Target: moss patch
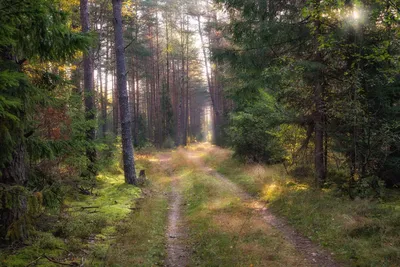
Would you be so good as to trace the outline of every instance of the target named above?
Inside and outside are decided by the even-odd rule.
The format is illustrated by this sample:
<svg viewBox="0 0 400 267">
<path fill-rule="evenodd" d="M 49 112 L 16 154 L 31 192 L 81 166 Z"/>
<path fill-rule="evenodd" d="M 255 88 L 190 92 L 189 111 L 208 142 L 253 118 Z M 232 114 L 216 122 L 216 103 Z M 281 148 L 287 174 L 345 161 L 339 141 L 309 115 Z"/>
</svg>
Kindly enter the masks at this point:
<svg viewBox="0 0 400 267">
<path fill-rule="evenodd" d="M 101 172 L 97 179 L 97 186 L 89 196 L 76 194 L 73 198 L 68 198 L 64 203 L 64 208 L 60 214 L 44 214 L 41 219 L 46 227 L 41 227 L 43 232 L 38 232 L 21 248 L 13 250 L 9 249 L 1 251 L 0 256 L 0 266 L 25 266 L 33 262 L 39 266 L 55 266 L 56 264 L 49 261 L 44 255 L 57 261 L 65 263 L 77 263 L 81 264 L 83 258 L 87 265 L 95 266 L 101 264 L 105 259 L 110 247 L 115 241 L 116 231 L 117 227 L 123 219 L 128 217 L 132 210 L 136 205 L 136 200 L 141 197 L 142 193 L 141 189 L 124 183 L 124 177 L 120 174 L 113 174 L 109 172 Z M 138 162 L 138 169 L 148 165 L 147 161 L 144 159 Z"/>
<path fill-rule="evenodd" d="M 162 266 L 165 256 L 165 246 L 166 242 L 165 235 L 165 231 L 167 222 L 168 206 L 168 193 L 170 189 L 170 175 L 174 172 L 168 162 L 160 162 L 159 158 L 150 154 L 143 154 L 139 156 L 146 164 L 144 166 L 147 171 L 148 178 L 150 179 L 150 187 L 145 190 L 145 197 L 138 202 L 135 210 L 120 223 L 117 225 L 116 240 L 115 244 L 109 249 L 105 263 L 108 266 Z"/>
</svg>

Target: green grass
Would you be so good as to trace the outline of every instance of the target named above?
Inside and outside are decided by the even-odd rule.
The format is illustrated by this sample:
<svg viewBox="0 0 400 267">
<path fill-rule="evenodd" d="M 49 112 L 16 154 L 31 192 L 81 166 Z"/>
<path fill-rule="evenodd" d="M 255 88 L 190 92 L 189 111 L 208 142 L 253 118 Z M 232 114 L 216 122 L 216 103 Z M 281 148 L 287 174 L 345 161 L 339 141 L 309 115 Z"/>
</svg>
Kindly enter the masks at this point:
<svg viewBox="0 0 400 267">
<path fill-rule="evenodd" d="M 350 261 L 353 265 L 360 266 L 400 266 L 400 211 L 378 202 L 374 202 L 367 200 L 361 200 L 351 201 L 347 199 L 335 197 L 329 192 L 320 192 L 288 190 L 274 201 L 270 205 L 273 210 L 282 215 L 288 218 L 289 222 L 310 238 L 320 243 L 335 252 L 337 258 Z"/>
<path fill-rule="evenodd" d="M 37 259 L 44 254 L 52 258 L 56 258 L 61 256 L 65 253 L 66 246 L 62 240 L 54 237 L 51 233 L 37 233 L 35 238 L 26 243 L 27 246 L 16 251 L 9 250 L 0 252 L 0 266 L 9 267 L 19 267 L 26 266 L 30 263 Z M 48 266 L 55 266 L 54 263 L 47 261 L 38 261 L 40 265 L 39 266 L 47 267 Z"/>
<path fill-rule="evenodd" d="M 131 212 L 131 208 L 135 206 L 134 200 L 141 196 L 141 189 L 131 185 L 125 184 L 123 174 L 115 175 L 108 173 L 99 174 L 97 181 L 98 185 L 93 191 L 93 195 L 90 196 L 80 195 L 75 199 L 70 199 L 66 201 L 67 209 L 68 213 L 75 217 L 86 216 L 90 215 L 92 213 L 104 218 L 107 220 L 107 225 L 113 225 L 124 218 Z"/>
<path fill-rule="evenodd" d="M 145 190 L 146 194 L 145 198 L 139 203 L 137 209 L 133 212 L 120 223 L 117 228 L 117 232 L 116 241 L 109 251 L 105 262 L 106 266 L 162 266 L 165 256 L 165 231 L 167 222 L 168 206 L 167 194 L 169 190 L 170 179 L 167 174 L 160 169 L 161 166 L 156 162 L 146 166 L 147 174 L 150 177 L 151 185 L 150 189 Z"/>
<path fill-rule="evenodd" d="M 104 169 L 97 178 L 97 185 L 90 196 L 76 194 L 65 201 L 61 213 L 46 213 L 39 220 L 40 231 L 36 232 L 22 247 L 0 251 L 0 266 L 15 267 L 25 266 L 36 260 L 37 266 L 57 266 L 42 256 L 44 255 L 63 263 L 76 262 L 80 263 L 83 257 L 85 261 L 85 266 L 102 266 L 107 258 L 108 254 L 118 235 L 118 229 L 126 222 L 125 218 L 129 217 L 136 205 L 136 200 L 143 194 L 141 189 L 124 183 L 124 178 L 120 169 L 115 167 L 111 173 Z M 137 168 L 150 168 L 150 163 L 146 159 L 137 161 Z"/>
<path fill-rule="evenodd" d="M 138 211 L 131 214 L 118 226 L 118 233 L 115 245 L 112 246 L 107 256 L 106 263 L 107 266 L 151 266 L 162 265 L 165 254 L 165 237 L 164 233 L 168 208 L 168 203 L 166 197 L 160 192 L 155 192 L 145 200 Z"/>
<path fill-rule="evenodd" d="M 253 194 L 268 202 L 269 207 L 277 214 L 283 216 L 297 229 L 306 236 L 332 251 L 336 259 L 352 266 L 400 266 L 400 199 L 397 193 L 388 201 L 357 200 L 353 201 L 345 197 L 339 196 L 332 190 L 317 191 L 305 183 L 298 183 L 277 167 L 244 165 L 229 157 L 219 157 L 214 154 L 205 156 L 206 161 L 221 173 Z"/>
<path fill-rule="evenodd" d="M 271 228 L 244 203 L 238 198 L 235 190 L 214 177 L 206 175 L 191 167 L 182 171 L 181 182 L 184 193 L 186 205 L 185 217 L 189 228 L 189 242 L 192 246 L 193 251 L 191 259 L 191 266 L 302 266 L 302 259 L 297 255 L 292 246 L 287 243 L 277 231 Z"/>
</svg>

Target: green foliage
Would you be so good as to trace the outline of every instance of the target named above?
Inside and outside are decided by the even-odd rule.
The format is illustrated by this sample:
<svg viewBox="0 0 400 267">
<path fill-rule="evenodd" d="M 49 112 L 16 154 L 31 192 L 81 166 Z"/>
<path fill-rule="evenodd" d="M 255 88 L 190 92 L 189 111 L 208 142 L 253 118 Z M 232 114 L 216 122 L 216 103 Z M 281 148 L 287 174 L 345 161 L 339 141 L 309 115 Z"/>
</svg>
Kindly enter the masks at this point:
<svg viewBox="0 0 400 267">
<path fill-rule="evenodd" d="M 340 165 L 348 171 L 347 180 L 357 180 L 356 187 L 362 188 L 367 185 L 373 189 L 372 177 L 385 181 L 387 185 L 397 186 L 399 174 L 398 166 L 399 158 L 398 151 L 399 129 L 398 122 L 400 101 L 398 71 L 399 42 L 393 37 L 398 35 L 398 17 L 393 14 L 397 8 L 396 3 L 381 1 L 364 2 L 360 1 L 308 1 L 302 2 L 272 1 L 242 1 L 220 0 L 230 15 L 230 22 L 220 29 L 224 31 L 224 37 L 230 41 L 231 45 L 213 51 L 215 60 L 228 63 L 230 67 L 227 75 L 234 101 L 240 107 L 244 101 L 258 101 L 258 89 L 261 88 L 274 96 L 285 115 L 284 124 L 304 130 L 303 141 L 299 140 L 298 131 L 287 132 L 279 135 L 286 152 L 286 159 L 290 164 L 297 167 L 311 160 L 315 128 L 319 122 L 318 115 L 322 115 L 326 154 L 334 153 L 346 157 Z M 264 122 L 256 121 L 262 125 L 272 125 L 265 128 L 270 132 L 275 129 L 274 119 L 266 116 Z M 258 114 L 254 109 L 246 111 L 248 121 Z M 319 101 L 315 94 L 317 83 L 322 89 Z M 367 196 L 357 189 L 360 196 Z M 261 141 L 262 132 L 257 133 Z M 245 114 L 240 114 L 239 118 L 243 119 Z M 329 165 L 331 160 L 325 159 Z"/>
<path fill-rule="evenodd" d="M 26 98 L 30 96 L 30 92 L 34 90 L 29 84 L 26 76 L 23 74 L 16 71 L 18 66 L 14 63 L 5 62 L 0 59 L 0 70 L 5 70 L 0 72 L 0 145 L 2 148 L 0 152 L 0 171 L 5 165 L 5 163 L 11 160 L 11 156 L 15 146 L 19 140 L 23 138 L 23 126 L 25 122 L 23 115 L 23 110 L 25 106 Z"/>
<path fill-rule="evenodd" d="M 99 153 L 99 157 L 98 161 L 97 161 L 101 171 L 107 172 L 113 175 L 119 175 L 123 173 L 123 171 L 120 165 L 120 160 L 122 156 L 121 154 L 121 150 L 118 146 L 118 143 L 120 143 L 120 138 L 115 139 L 115 138 L 110 136 L 106 136 L 102 141 L 101 139 L 101 145 L 97 146 L 97 152 Z"/>
<path fill-rule="evenodd" d="M 162 125 L 165 138 L 163 142 L 163 148 L 172 148 L 175 146 L 173 138 L 174 134 L 174 128 L 175 122 L 174 124 L 173 109 L 169 93 L 167 87 L 169 87 L 165 84 L 163 84 L 161 99 L 161 110 L 163 110 L 163 112 Z"/>
<path fill-rule="evenodd" d="M 250 105 L 245 103 L 238 107 L 236 111 L 231 116 L 230 125 L 228 129 L 228 134 L 230 138 L 230 144 L 234 149 L 237 156 L 251 162 L 266 162 L 273 163 L 282 161 L 283 157 L 283 150 L 277 137 L 278 130 L 278 126 L 282 119 L 280 114 L 276 107 L 276 102 L 273 97 L 261 91 L 260 90 L 258 100 L 252 101 Z"/>
<path fill-rule="evenodd" d="M 0 32 L 1 34 L 0 45 L 2 54 L 7 49 L 17 57 L 21 59 L 25 58 L 30 60 L 35 59 L 48 61 L 57 60 L 65 60 L 74 56 L 77 51 L 87 49 L 90 41 L 86 36 L 76 32 L 72 32 L 69 26 L 67 12 L 59 10 L 58 1 L 42 0 L 37 1 L 27 0 L 20 0 L 17 4 L 13 1 L 9 0 L 2 0 L 1 4 L 3 8 L 0 9 L 0 25 L 2 25 Z"/>
<path fill-rule="evenodd" d="M 45 75 L 35 80 L 32 75 L 28 78 L 28 71 L 22 67 L 21 63 L 12 61 L 13 56 L 28 60 L 33 60 L 38 57 L 42 60 L 63 60 L 73 57 L 78 49 L 84 49 L 88 44 L 88 38 L 72 32 L 67 25 L 67 18 L 64 13 L 56 9 L 55 5 L 46 0 L 33 2 L 25 0 L 16 4 L 11 1 L 1 1 L 7 8 L 2 8 L 0 12 L 0 23 L 4 32 L 0 42 L 0 92 L 0 117 L 1 123 L 0 136 L 2 149 L 0 153 L 0 169 L 9 160 L 15 145 L 24 141 L 24 136 L 36 127 L 32 112 L 38 111 L 39 106 L 48 103 L 48 97 L 52 97 L 48 90 L 52 88 L 49 83 L 44 83 Z M 47 148 L 47 154 L 51 149 Z"/>
<path fill-rule="evenodd" d="M 56 258 L 61 256 L 64 252 L 65 246 L 63 240 L 55 237 L 49 233 L 40 232 L 36 232 L 32 235 L 32 239 L 27 242 L 26 245 L 18 250 L 7 250 L 0 252 L 0 267 L 23 267 L 32 262 L 36 260 L 44 254 L 50 257 Z M 55 265 L 46 259 L 42 259 L 37 262 L 38 266 L 50 267 Z"/>
<path fill-rule="evenodd" d="M 358 180 L 353 184 L 355 185 L 350 185 L 349 191 L 350 190 L 350 194 L 352 197 L 369 198 L 380 198 L 384 197 L 385 193 L 385 183 L 379 177 L 375 176 L 368 176 Z"/>
<path fill-rule="evenodd" d="M 45 232 L 40 232 L 36 234 L 38 235 L 37 236 L 35 241 L 35 245 L 42 249 L 47 249 L 51 250 L 63 248 L 66 246 L 62 240 L 63 239 L 56 238 L 53 234 Z"/>
<path fill-rule="evenodd" d="M 15 145 L 24 141 L 24 136 L 35 127 L 33 119 L 30 113 L 36 111 L 39 105 L 47 102 L 49 86 L 42 82 L 38 83 L 31 81 L 22 65 L 27 60 L 34 62 L 36 58 L 41 61 L 52 60 L 65 60 L 73 57 L 78 50 L 87 48 L 90 40 L 85 36 L 72 32 L 67 23 L 67 17 L 65 12 L 59 10 L 55 3 L 47 0 L 35 1 L 26 0 L 20 1 L 16 4 L 12 1 L 5 0 L 0 3 L 6 8 L 0 8 L 0 23 L 1 27 L 0 50 L 0 119 L 1 123 L 0 136 L 0 144 L 2 148 L 0 155 L 0 169 L 9 160 Z M 23 60 L 20 62 L 14 61 L 15 57 Z"/>
<path fill-rule="evenodd" d="M 105 261 L 117 231 L 119 224 L 126 223 L 125 219 L 136 205 L 135 201 L 141 196 L 141 189 L 125 184 L 123 175 L 110 175 L 110 173 L 100 173 L 98 180 L 98 185 L 91 196 L 78 194 L 74 191 L 68 191 L 64 184 L 62 190 L 70 197 L 63 203 L 61 213 L 58 207 L 44 210 L 42 206 L 36 206 L 43 201 L 43 205 L 48 205 L 46 198 L 52 198 L 47 191 L 52 191 L 52 180 L 46 180 L 45 186 L 42 190 L 42 194 L 37 192 L 28 196 L 30 210 L 38 208 L 39 213 L 35 213 L 35 217 L 40 217 L 36 220 L 30 220 L 31 226 L 37 225 L 36 230 L 29 228 L 31 232 L 30 238 L 24 241 L 27 246 L 14 248 L 14 251 L 0 250 L 0 266 L 25 266 L 45 254 L 62 262 L 71 257 L 84 257 L 95 265 L 99 264 Z M 40 267 L 50 263 L 43 257 L 37 262 Z M 139 160 L 137 166 L 141 168 L 148 163 Z M 148 225 L 148 218 L 146 214 L 143 218 L 143 225 Z M 155 213 L 154 218 L 165 220 Z M 32 195 L 37 199 L 37 204 L 33 203 Z M 164 231 L 164 224 L 159 227 L 159 231 Z M 14 190 L 27 190 L 20 186 Z M 165 200 L 162 205 L 167 212 Z M 31 186 L 36 184 L 33 178 Z M 43 185 L 39 181 L 36 185 Z M 13 200 L 12 195 L 8 199 Z"/>
<path fill-rule="evenodd" d="M 168 136 L 164 141 L 162 147 L 166 149 L 171 149 L 175 147 L 175 142 L 172 137 Z"/>
<path fill-rule="evenodd" d="M 149 142 L 147 138 L 147 131 L 148 127 L 147 122 L 145 115 L 146 114 L 141 114 L 138 116 L 137 127 L 138 131 L 137 136 L 137 138 L 135 146 L 138 148 L 142 148 L 146 146 Z"/>
<path fill-rule="evenodd" d="M 37 1 L 28 0 L 16 1 L 2 0 L 0 4 L 0 145 L 0 181 L 8 184 L 5 189 L 12 199 L 18 199 L 18 204 L 9 202 L 6 198 L 2 200 L 1 239 L 6 231 L 10 240 L 23 239 L 31 232 L 35 217 L 42 206 L 54 207 L 60 204 L 60 182 L 66 172 L 55 172 L 56 164 L 49 164 L 49 160 L 72 157 L 70 153 L 79 151 L 80 141 L 69 135 L 69 119 L 65 112 L 67 105 L 71 104 L 69 94 L 71 89 L 57 70 L 60 63 L 72 59 L 80 51 L 87 49 L 90 44 L 89 36 L 74 32 L 70 27 L 68 15 L 65 11 L 61 10 L 58 1 L 41 0 Z M 40 205 L 30 191 L 40 194 Z M 19 177 L 12 172 L 7 168 L 12 168 L 20 171 Z M 16 185 L 21 186 L 21 191 L 12 190 Z M 48 168 L 45 172 L 43 164 Z M 18 161 L 15 156 L 21 157 Z M 2 175 L 7 175 L 4 180 Z"/>
</svg>

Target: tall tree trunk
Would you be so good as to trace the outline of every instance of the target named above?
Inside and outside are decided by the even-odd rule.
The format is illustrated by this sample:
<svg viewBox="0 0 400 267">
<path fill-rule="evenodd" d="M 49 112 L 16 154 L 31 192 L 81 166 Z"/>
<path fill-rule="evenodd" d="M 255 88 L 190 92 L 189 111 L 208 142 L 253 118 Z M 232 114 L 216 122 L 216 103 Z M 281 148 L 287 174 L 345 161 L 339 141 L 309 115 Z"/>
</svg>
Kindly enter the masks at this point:
<svg viewBox="0 0 400 267">
<path fill-rule="evenodd" d="M 324 109 L 323 90 L 324 92 L 323 83 L 324 83 L 322 70 L 319 70 L 315 79 L 314 90 L 315 114 L 314 118 L 315 122 L 315 150 L 314 154 L 315 160 L 316 182 L 317 187 L 321 187 L 325 181 L 326 177 L 326 171 L 324 161 Z M 316 14 L 314 20 L 315 29 L 314 44 L 317 50 L 315 58 L 315 61 L 319 63 L 323 63 L 322 53 L 319 49 L 319 41 L 318 39 L 321 33 L 320 8 L 320 0 L 315 1 Z"/>
<path fill-rule="evenodd" d="M 184 112 L 183 114 L 184 106 L 183 108 L 184 102 L 185 80 L 185 57 L 184 36 L 184 23 L 183 16 L 182 14 L 181 29 L 180 35 L 181 37 L 181 68 L 179 89 L 178 98 L 179 96 L 178 117 L 178 145 L 182 145 L 184 144 L 183 139 L 183 120 Z"/>
<path fill-rule="evenodd" d="M 114 136 L 118 136 L 119 131 L 119 123 L 120 111 L 118 97 L 118 89 L 117 82 L 118 82 L 116 77 L 117 75 L 115 67 L 112 71 L 112 75 L 113 79 L 112 84 L 112 95 L 113 115 L 113 130 Z"/>
<path fill-rule="evenodd" d="M 100 101 L 100 112 L 102 113 L 104 109 L 105 102 L 104 98 L 103 85 L 102 73 L 101 58 L 99 53 L 99 55 L 98 70 L 97 69 L 98 82 Z M 101 127 L 104 123 L 104 122 L 100 121 L 103 119 L 101 117 L 99 118 Z M 101 131 L 100 130 L 100 135 L 103 137 L 106 135 Z"/>
<path fill-rule="evenodd" d="M 137 183 L 135 167 L 134 154 L 132 141 L 131 126 L 129 106 L 126 78 L 126 73 L 124 47 L 122 17 L 122 4 L 123 0 L 112 0 L 113 8 L 114 23 L 115 43 L 116 60 L 117 78 L 117 88 L 118 92 L 121 122 L 122 144 L 125 179 L 125 182 L 129 184 L 135 184 Z"/>
<path fill-rule="evenodd" d="M 140 100 L 139 81 L 139 73 L 137 67 L 136 70 L 136 104 L 135 108 L 136 108 L 135 116 L 136 114 L 134 126 L 135 130 L 134 141 L 135 146 L 138 146 L 139 144 L 139 137 L 138 139 L 139 131 L 139 125 L 140 107 Z"/>
<path fill-rule="evenodd" d="M 27 223 L 25 217 L 28 211 L 28 201 L 27 196 L 20 186 L 25 186 L 28 181 L 27 171 L 26 152 L 25 145 L 21 143 L 22 144 L 16 146 L 10 162 L 2 169 L 0 169 L 1 173 L 0 178 L 0 193 L 7 190 L 13 199 L 18 199 L 10 208 L 2 202 L 6 199 L 0 199 L 0 241 L 6 238 L 10 230 L 13 232 L 12 239 L 17 239 L 22 240 L 28 238 Z M 13 185 L 17 185 L 16 190 L 11 190 Z M 12 187 L 3 187 L 3 184 Z M 13 224 L 15 230 L 12 230 Z"/>
<path fill-rule="evenodd" d="M 136 140 L 137 133 L 136 135 L 136 129 L 135 124 L 137 123 L 136 116 L 137 118 L 136 111 L 136 107 L 135 109 L 136 103 L 136 87 L 135 89 L 136 83 L 136 72 L 135 67 L 136 61 L 134 56 L 132 56 L 132 60 L 131 61 L 132 67 L 131 72 L 132 70 L 131 81 L 132 79 L 130 91 L 131 97 L 130 101 L 131 105 L 131 119 L 132 135 L 134 144 L 138 143 L 134 140 Z"/>
<path fill-rule="evenodd" d="M 168 20 L 168 15 L 166 14 L 165 30 L 166 32 L 166 93 L 167 97 L 169 97 L 170 85 L 170 70 L 169 51 L 169 39 Z M 167 124 L 166 126 L 165 124 L 165 130 L 166 128 Z M 166 118 L 166 115 L 164 115 L 165 117 Z M 166 119 L 164 120 L 166 121 Z M 165 131 L 166 133 L 166 130 Z"/>
<path fill-rule="evenodd" d="M 94 83 L 93 72 L 94 72 L 93 63 L 93 54 L 91 48 L 84 56 L 83 62 L 84 70 L 84 90 L 85 108 L 86 120 L 92 122 L 96 119 Z M 91 125 L 86 134 L 88 143 L 90 142 L 86 150 L 86 154 L 89 160 L 88 169 L 88 175 L 96 175 L 96 170 L 95 166 L 96 160 L 96 151 L 94 147 L 93 141 L 95 140 L 95 127 Z M 89 32 L 90 28 L 89 15 L 88 4 L 88 0 L 80 0 L 80 13 L 82 28 L 82 32 L 85 33 Z"/>
<path fill-rule="evenodd" d="M 108 71 L 109 65 L 108 67 L 109 61 L 109 41 L 107 37 L 106 48 L 106 58 L 105 73 L 105 77 L 104 94 L 102 108 L 102 116 L 103 124 L 102 128 L 103 136 L 106 136 L 107 132 L 108 125 L 107 124 L 107 119 L 108 99 Z"/>
<path fill-rule="evenodd" d="M 156 14 L 156 26 L 155 24 L 156 30 L 156 106 L 155 104 L 156 112 L 156 136 L 158 146 L 161 148 L 163 143 L 163 134 L 162 119 L 161 100 L 162 88 L 160 74 L 160 50 L 159 29 L 158 4 L 158 3 L 156 0 L 156 7 L 157 5 Z"/>
<path fill-rule="evenodd" d="M 176 69 L 177 69 L 176 65 L 176 61 L 174 57 L 172 57 L 172 100 L 174 119 L 175 129 L 174 133 L 175 145 L 178 146 L 179 146 L 178 131 L 178 118 L 179 120 L 178 111 L 179 111 L 178 104 L 179 103 L 178 99 L 178 95 L 176 83 L 177 78 L 176 77 Z"/>
<path fill-rule="evenodd" d="M 214 121 L 213 119 L 214 125 L 213 134 L 214 142 L 218 139 L 216 135 L 217 131 L 216 126 L 218 127 L 218 117 L 219 119 L 218 109 L 216 105 L 216 102 L 213 91 L 211 78 L 210 76 L 210 72 L 208 64 L 207 55 L 206 49 L 204 44 L 203 31 L 202 31 L 200 15 L 198 16 L 197 17 L 198 23 L 198 27 L 200 38 L 203 53 L 205 65 L 206 74 L 207 78 L 207 82 L 209 90 L 209 92 L 212 104 L 213 115 Z"/>
<path fill-rule="evenodd" d="M 316 183 L 318 187 L 322 186 L 325 181 L 326 171 L 325 173 L 324 150 L 324 131 L 323 114 L 322 83 L 320 79 L 318 79 L 315 86 L 314 90 L 315 104 L 316 109 L 315 120 L 315 159 L 316 179 Z"/>
<path fill-rule="evenodd" d="M 185 102 L 186 100 L 185 106 L 184 125 L 184 132 L 183 137 L 185 147 L 187 144 L 188 138 L 189 110 L 189 17 L 187 14 L 186 21 L 187 25 L 186 26 L 186 88 L 185 97 L 186 95 Z"/>
<path fill-rule="evenodd" d="M 27 181 L 27 167 L 25 159 L 26 154 L 25 145 L 21 144 L 16 146 L 15 150 L 12 155 L 11 160 L 6 166 L 6 167 L 1 170 L 0 183 L 4 184 L 15 185 L 26 185 Z"/>
</svg>

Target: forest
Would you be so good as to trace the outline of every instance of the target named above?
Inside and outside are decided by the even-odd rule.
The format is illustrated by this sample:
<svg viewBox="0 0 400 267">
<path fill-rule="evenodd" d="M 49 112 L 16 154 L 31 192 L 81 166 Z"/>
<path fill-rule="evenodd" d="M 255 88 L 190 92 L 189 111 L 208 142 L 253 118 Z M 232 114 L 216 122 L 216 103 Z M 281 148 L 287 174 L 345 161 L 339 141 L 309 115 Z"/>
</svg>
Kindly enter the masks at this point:
<svg viewBox="0 0 400 267">
<path fill-rule="evenodd" d="M 400 266 L 400 0 L 394 0 L 4 0 L 0 0 L 0 267 L 59 266 L 332 266 Z"/>
</svg>

